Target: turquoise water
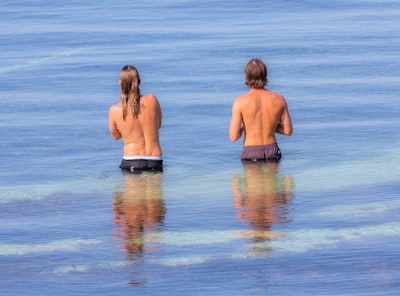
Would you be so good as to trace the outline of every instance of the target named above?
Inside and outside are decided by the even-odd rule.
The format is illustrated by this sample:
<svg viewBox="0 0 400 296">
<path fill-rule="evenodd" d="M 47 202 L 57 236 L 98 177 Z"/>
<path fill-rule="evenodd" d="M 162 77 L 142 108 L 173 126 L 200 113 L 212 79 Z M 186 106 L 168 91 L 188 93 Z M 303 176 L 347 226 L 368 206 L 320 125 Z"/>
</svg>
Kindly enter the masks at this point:
<svg viewBox="0 0 400 296">
<path fill-rule="evenodd" d="M 146 295 L 397 295 L 400 290 L 399 273 L 400 203 L 399 92 L 400 5 L 395 1 L 336 1 L 328 4 L 317 1 L 254 2 L 250 5 L 241 1 L 184 1 L 172 0 L 154 4 L 104 1 L 90 2 L 2 1 L 0 8 L 0 132 L 0 291 L 5 295 L 119 295 L 124 292 Z M 243 166 L 239 160 L 242 142 L 230 143 L 227 136 L 232 100 L 246 90 L 243 79 L 243 66 L 253 57 L 263 58 L 269 69 L 269 88 L 283 94 L 288 102 L 294 125 L 294 136 L 277 138 L 284 157 L 278 166 Z M 118 77 L 120 68 L 127 63 L 137 66 L 142 77 L 142 93 L 156 93 L 162 107 L 164 118 L 161 133 L 165 170 L 162 175 L 123 176 L 118 167 L 122 153 L 122 143 L 113 141 L 108 132 L 108 107 L 119 98 Z"/>
</svg>

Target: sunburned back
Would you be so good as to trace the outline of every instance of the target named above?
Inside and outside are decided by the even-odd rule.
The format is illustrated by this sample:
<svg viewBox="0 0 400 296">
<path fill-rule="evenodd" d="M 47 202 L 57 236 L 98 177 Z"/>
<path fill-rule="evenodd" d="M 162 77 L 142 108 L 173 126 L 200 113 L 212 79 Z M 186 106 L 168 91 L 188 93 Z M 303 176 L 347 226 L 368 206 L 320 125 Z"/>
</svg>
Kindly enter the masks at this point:
<svg viewBox="0 0 400 296">
<path fill-rule="evenodd" d="M 129 156 L 135 155 L 148 156 L 161 156 L 162 154 L 161 148 L 159 142 L 159 129 L 161 126 L 162 115 L 160 106 L 157 99 L 154 95 L 143 95 L 140 100 L 141 105 L 140 109 L 140 113 L 137 118 L 134 118 L 131 108 L 128 105 L 128 113 L 125 121 L 123 120 L 122 113 L 122 104 L 120 103 L 113 105 L 110 111 L 110 118 L 112 118 L 124 142 L 124 155 Z"/>
<path fill-rule="evenodd" d="M 264 145 L 276 143 L 275 133 L 285 105 L 283 97 L 281 95 L 262 89 L 253 89 L 241 98 L 242 102 L 242 117 L 245 129 L 245 135 L 244 144 L 245 146 Z"/>
</svg>

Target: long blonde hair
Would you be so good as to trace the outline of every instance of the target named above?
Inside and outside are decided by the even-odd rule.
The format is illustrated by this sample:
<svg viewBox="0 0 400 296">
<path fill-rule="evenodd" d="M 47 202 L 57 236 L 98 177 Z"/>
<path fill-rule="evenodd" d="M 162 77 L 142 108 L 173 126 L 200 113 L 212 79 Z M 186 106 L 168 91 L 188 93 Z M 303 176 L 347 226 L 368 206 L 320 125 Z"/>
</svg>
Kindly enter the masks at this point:
<svg viewBox="0 0 400 296">
<path fill-rule="evenodd" d="M 128 105 L 130 106 L 133 114 L 134 118 L 137 118 L 140 113 L 140 90 L 139 86 L 140 84 L 140 79 L 138 71 L 135 67 L 130 65 L 126 65 L 121 69 L 120 76 L 121 96 L 121 100 L 123 108 L 123 118 L 125 122 L 128 110 Z"/>
</svg>

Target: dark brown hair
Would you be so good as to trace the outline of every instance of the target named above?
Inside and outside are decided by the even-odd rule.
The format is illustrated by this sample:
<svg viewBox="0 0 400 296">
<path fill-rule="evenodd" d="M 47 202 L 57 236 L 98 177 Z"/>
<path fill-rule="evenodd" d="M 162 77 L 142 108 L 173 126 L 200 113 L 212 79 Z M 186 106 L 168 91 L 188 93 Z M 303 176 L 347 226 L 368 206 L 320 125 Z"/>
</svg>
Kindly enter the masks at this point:
<svg viewBox="0 0 400 296">
<path fill-rule="evenodd" d="M 246 79 L 245 84 L 250 88 L 262 89 L 266 86 L 268 82 L 267 75 L 268 74 L 266 65 L 259 59 L 255 58 L 255 59 L 250 60 L 247 64 L 244 71 Z"/>
<path fill-rule="evenodd" d="M 126 65 L 121 69 L 120 76 L 121 96 L 121 100 L 123 107 L 123 119 L 126 120 L 128 104 L 130 106 L 134 117 L 137 118 L 140 112 L 140 87 L 139 89 L 140 81 L 140 77 L 138 72 L 135 67 L 130 65 Z"/>
</svg>

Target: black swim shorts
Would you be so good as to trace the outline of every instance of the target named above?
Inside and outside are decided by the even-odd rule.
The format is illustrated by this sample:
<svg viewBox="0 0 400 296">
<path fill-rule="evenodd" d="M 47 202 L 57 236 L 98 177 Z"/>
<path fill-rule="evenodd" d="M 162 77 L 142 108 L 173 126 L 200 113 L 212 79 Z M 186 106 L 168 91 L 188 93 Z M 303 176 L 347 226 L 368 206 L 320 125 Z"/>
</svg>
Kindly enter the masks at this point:
<svg viewBox="0 0 400 296">
<path fill-rule="evenodd" d="M 138 159 L 130 160 L 122 159 L 120 166 L 121 170 L 128 171 L 132 173 L 137 173 L 139 174 L 145 171 L 152 172 L 162 172 L 163 170 L 163 160 Z"/>
</svg>

